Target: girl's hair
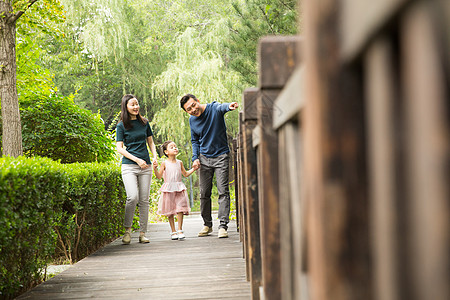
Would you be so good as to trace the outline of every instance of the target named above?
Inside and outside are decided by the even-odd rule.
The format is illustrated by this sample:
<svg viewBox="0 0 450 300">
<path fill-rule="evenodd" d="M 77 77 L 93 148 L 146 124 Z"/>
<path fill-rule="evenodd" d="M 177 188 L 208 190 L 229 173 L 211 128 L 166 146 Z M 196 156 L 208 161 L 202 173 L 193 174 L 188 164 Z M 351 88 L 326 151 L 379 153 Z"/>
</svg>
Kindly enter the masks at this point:
<svg viewBox="0 0 450 300">
<path fill-rule="evenodd" d="M 166 153 L 165 154 L 165 150 L 167 150 L 168 145 L 174 141 L 169 140 L 167 141 L 165 141 L 161 146 L 162 151 L 165 156 L 168 157 Z"/>
<path fill-rule="evenodd" d="M 128 112 L 127 107 L 128 101 L 132 99 L 136 99 L 137 98 L 133 95 L 131 94 L 127 94 L 123 96 L 121 103 L 121 114 L 120 118 L 124 125 L 125 129 L 130 129 L 133 127 L 131 123 L 131 119 Z M 138 113 L 137 118 L 140 122 L 142 125 L 146 125 L 148 122 L 148 120 L 140 115 L 140 113 Z"/>
</svg>

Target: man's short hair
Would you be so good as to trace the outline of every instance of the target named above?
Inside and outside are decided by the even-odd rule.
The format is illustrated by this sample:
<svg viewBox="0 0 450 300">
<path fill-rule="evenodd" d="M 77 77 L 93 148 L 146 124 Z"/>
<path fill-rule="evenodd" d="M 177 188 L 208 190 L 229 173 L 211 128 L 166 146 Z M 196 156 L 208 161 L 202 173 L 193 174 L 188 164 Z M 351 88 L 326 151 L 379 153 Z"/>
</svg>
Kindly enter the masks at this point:
<svg viewBox="0 0 450 300">
<path fill-rule="evenodd" d="M 184 107 L 184 105 L 188 102 L 190 98 L 194 99 L 195 101 L 199 101 L 198 100 L 194 95 L 190 94 L 187 94 L 183 96 L 180 101 L 180 105 L 182 109 L 186 111 Z"/>
</svg>

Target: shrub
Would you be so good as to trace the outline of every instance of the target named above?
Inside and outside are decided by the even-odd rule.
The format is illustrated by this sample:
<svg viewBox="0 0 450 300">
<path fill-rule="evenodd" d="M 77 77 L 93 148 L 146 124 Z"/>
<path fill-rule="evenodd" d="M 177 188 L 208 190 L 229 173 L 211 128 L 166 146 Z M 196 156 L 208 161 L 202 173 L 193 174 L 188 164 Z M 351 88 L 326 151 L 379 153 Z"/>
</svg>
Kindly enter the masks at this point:
<svg viewBox="0 0 450 300">
<path fill-rule="evenodd" d="M 63 211 L 58 217 L 58 221 L 55 227 L 55 231 L 58 235 L 58 248 L 63 255 L 71 262 L 76 261 L 102 246 L 105 242 L 118 235 L 123 228 L 124 201 L 126 197 L 120 174 L 120 169 L 117 164 L 111 163 L 107 164 L 87 163 L 84 164 L 78 163 L 62 166 L 66 169 L 68 176 L 68 189 L 63 206 Z"/>
<path fill-rule="evenodd" d="M 81 163 L 64 165 L 45 158 L 11 158 L 7 157 L 0 160 L 0 298 L 10 298 L 41 281 L 41 272 L 53 258 L 63 255 L 73 262 L 96 250 L 105 243 L 118 236 L 122 228 L 125 193 L 118 165 L 113 163 Z"/>
<path fill-rule="evenodd" d="M 107 162 L 114 158 L 115 151 L 112 138 L 106 130 L 99 114 L 94 114 L 87 110 L 79 107 L 73 102 L 73 95 L 69 97 L 65 97 L 54 94 L 50 97 L 33 99 L 25 99 L 21 100 L 20 104 L 22 127 L 22 137 L 24 154 L 28 156 L 39 156 L 48 157 L 54 160 L 59 160 L 64 163 L 85 162 Z"/>
<path fill-rule="evenodd" d="M 22 158 L 14 159 L 8 157 L 0 160 L 0 284 L 0 291 L 2 296 L 12 295 L 18 291 L 26 289 L 34 282 L 39 280 L 39 273 L 54 253 L 55 235 L 51 229 L 55 213 L 54 207 L 59 205 L 64 196 L 67 182 L 65 172 L 59 168 L 57 164 L 48 159 L 39 158 L 31 159 Z"/>
</svg>

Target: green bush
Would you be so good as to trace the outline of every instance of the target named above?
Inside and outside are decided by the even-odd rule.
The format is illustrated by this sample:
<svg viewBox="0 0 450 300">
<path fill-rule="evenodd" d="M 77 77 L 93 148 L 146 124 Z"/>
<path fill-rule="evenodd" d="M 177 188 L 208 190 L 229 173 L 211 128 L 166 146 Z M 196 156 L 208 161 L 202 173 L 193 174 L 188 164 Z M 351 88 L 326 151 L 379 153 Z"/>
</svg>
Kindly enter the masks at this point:
<svg viewBox="0 0 450 300">
<path fill-rule="evenodd" d="M 58 235 L 58 248 L 66 257 L 70 262 L 76 261 L 94 251 L 103 245 L 113 237 L 116 237 L 123 229 L 123 224 L 124 204 L 126 197 L 121 177 L 120 169 L 118 165 L 114 163 L 105 164 L 91 163 L 77 163 L 62 166 L 67 171 L 68 181 L 68 189 L 63 206 L 63 211 L 58 217 L 55 227 L 55 231 Z"/>
<path fill-rule="evenodd" d="M 2 296 L 12 295 L 16 292 L 27 288 L 39 279 L 39 273 L 54 252 L 55 237 L 52 227 L 55 214 L 54 207 L 60 205 L 66 190 L 66 176 L 64 171 L 58 168 L 58 164 L 48 159 L 37 158 L 33 159 L 22 158 L 17 159 L 5 158 L 0 160 L 0 247 L 0 290 Z"/>
<path fill-rule="evenodd" d="M 42 280 L 42 271 L 50 261 L 62 255 L 72 261 L 77 260 L 94 251 L 105 243 L 118 236 L 122 228 L 125 193 L 118 164 L 112 163 L 81 163 L 64 165 L 45 158 L 11 158 L 7 157 L 0 160 L 0 298 L 11 298 Z"/>
<path fill-rule="evenodd" d="M 112 137 L 105 129 L 99 114 L 94 114 L 87 110 L 79 107 L 73 102 L 73 94 L 69 97 L 65 97 L 54 94 L 50 97 L 27 99 L 21 99 L 20 105 L 22 128 L 23 151 L 26 156 L 37 156 L 48 157 L 54 160 L 59 160 L 64 163 L 85 162 L 105 162 L 110 161 L 114 158 L 115 150 Z"/>
</svg>

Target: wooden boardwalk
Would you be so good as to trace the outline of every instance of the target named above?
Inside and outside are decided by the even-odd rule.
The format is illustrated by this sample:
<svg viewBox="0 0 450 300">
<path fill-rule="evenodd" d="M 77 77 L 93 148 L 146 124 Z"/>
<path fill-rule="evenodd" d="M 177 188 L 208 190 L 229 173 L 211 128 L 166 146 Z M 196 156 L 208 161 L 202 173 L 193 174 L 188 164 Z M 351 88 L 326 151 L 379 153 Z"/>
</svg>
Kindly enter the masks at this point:
<svg viewBox="0 0 450 300">
<path fill-rule="evenodd" d="M 22 295 L 17 299 L 83 299 L 87 298 L 134 299 L 251 299 L 250 284 L 246 281 L 245 268 L 245 261 L 242 257 L 242 245 L 239 241 L 239 234 L 236 230 L 236 225 L 234 221 L 230 222 L 229 239 L 217 239 L 217 221 L 214 230 L 211 236 L 199 238 L 196 233 L 202 228 L 202 221 L 200 216 L 187 216 L 184 226 L 186 237 L 186 241 L 170 241 L 168 223 L 149 224 L 148 236 L 150 240 L 150 244 L 138 244 L 138 233 L 133 233 L 131 245 L 122 245 L 120 238 L 75 264 L 67 270 Z"/>
</svg>

